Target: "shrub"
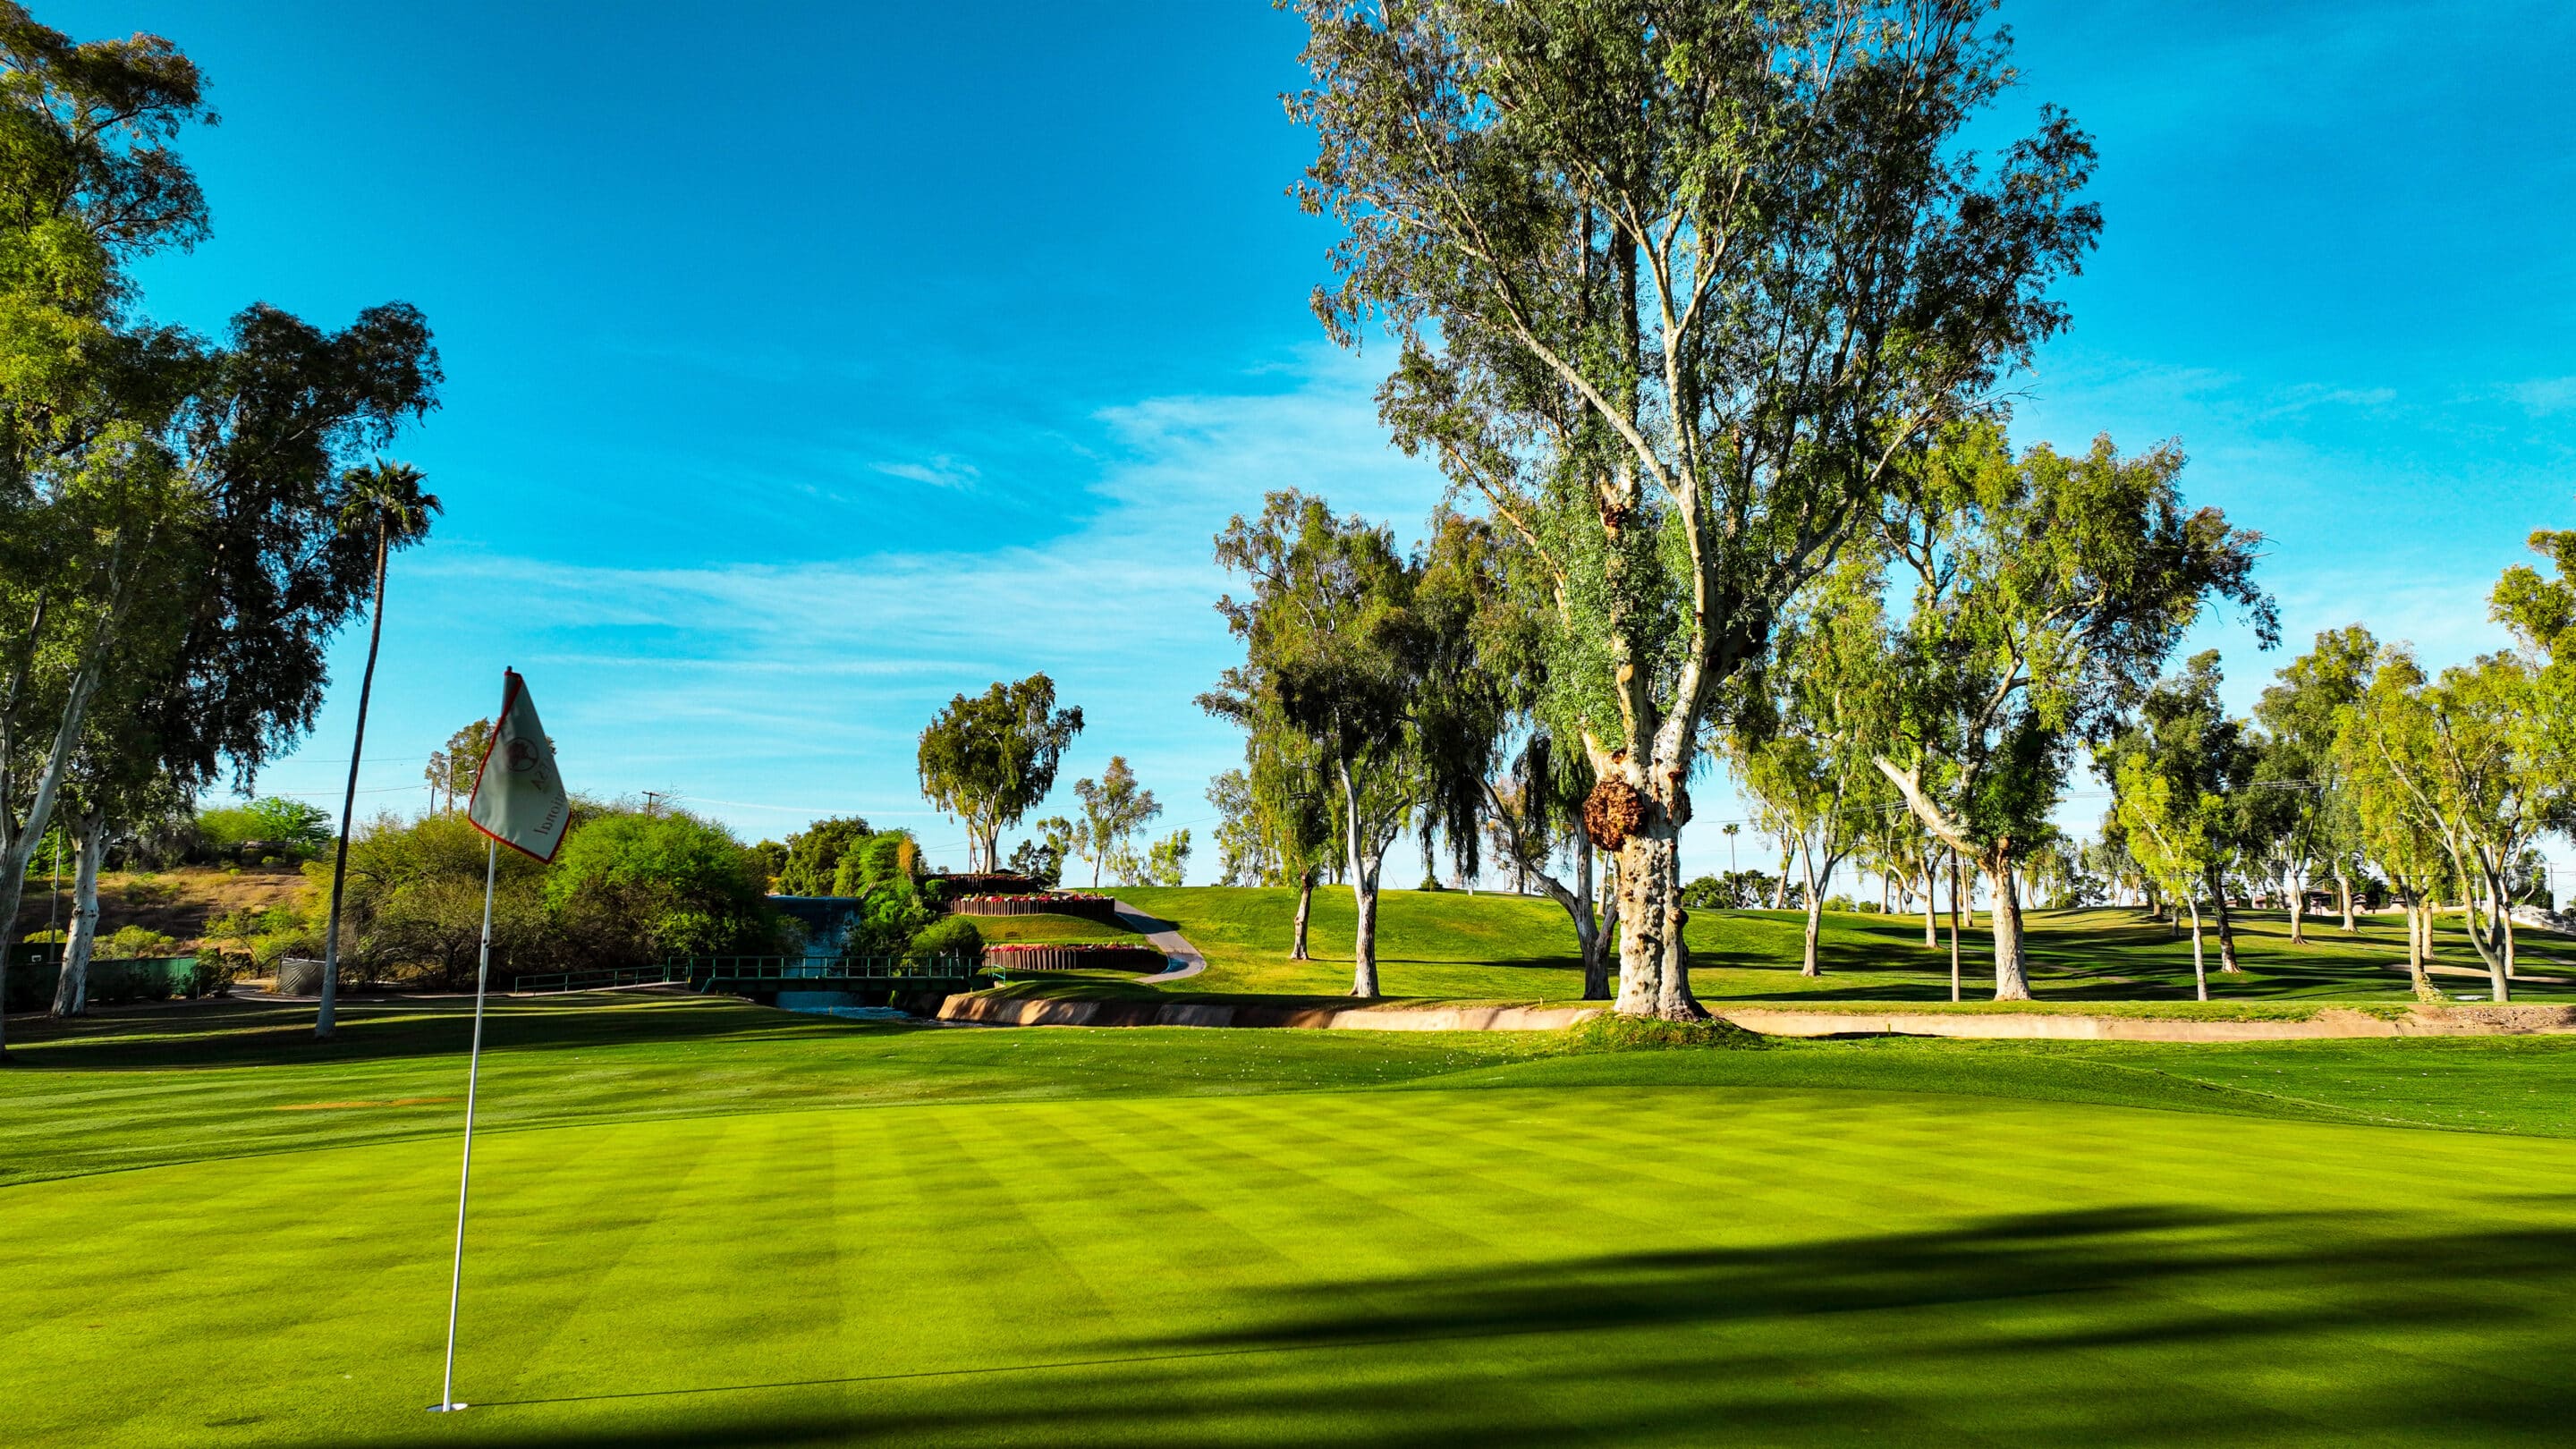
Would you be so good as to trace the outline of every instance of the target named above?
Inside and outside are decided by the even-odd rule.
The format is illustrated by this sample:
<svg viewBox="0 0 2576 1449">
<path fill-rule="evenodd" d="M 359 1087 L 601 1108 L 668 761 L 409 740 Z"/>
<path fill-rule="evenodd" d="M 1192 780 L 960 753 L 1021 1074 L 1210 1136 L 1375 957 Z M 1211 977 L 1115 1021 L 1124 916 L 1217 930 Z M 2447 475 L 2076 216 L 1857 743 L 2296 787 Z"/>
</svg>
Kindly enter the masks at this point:
<svg viewBox="0 0 2576 1449">
<path fill-rule="evenodd" d="M 93 956 L 105 959 L 129 959 L 173 956 L 178 944 L 174 937 L 139 926 L 129 924 L 99 941 L 93 949 Z"/>
<path fill-rule="evenodd" d="M 1778 880 L 1774 877 L 1756 870 L 1737 870 L 1715 875 L 1703 875 L 1686 884 L 1682 893 L 1683 906 L 1691 910 L 1738 909 L 1757 909 L 1767 907 Z"/>
<path fill-rule="evenodd" d="M 923 872 L 919 848 L 908 832 L 893 831 L 868 836 L 852 843 L 843 854 L 833 875 L 832 894 L 847 897 L 865 897 L 875 888 L 896 883 L 917 884 Z"/>
<path fill-rule="evenodd" d="M 1699 1048 L 1756 1049 L 1769 1045 L 1764 1037 L 1723 1020 L 1677 1022 L 1605 1013 L 1568 1030 L 1562 1039 L 1567 1047 L 1578 1052 Z"/>
<path fill-rule="evenodd" d="M 269 854 L 310 855 L 331 839 L 330 815 L 318 805 L 269 796 L 243 805 L 219 807 L 201 812 L 197 818 L 197 830 L 206 847 L 217 856 L 237 857 L 247 845 L 269 846 Z"/>
<path fill-rule="evenodd" d="M 903 953 L 906 960 L 917 962 L 946 957 L 980 958 L 983 943 L 980 930 L 970 917 L 948 915 L 915 932 Z"/>
<path fill-rule="evenodd" d="M 665 957 L 759 951 L 773 944 L 777 933 L 765 900 L 767 879 L 760 862 L 721 826 L 680 811 L 645 813 L 605 812 L 571 832 L 545 879 L 544 898 L 558 926 L 597 932 L 628 942 L 644 957 Z"/>
<path fill-rule="evenodd" d="M 822 896 L 834 894 L 835 870 L 851 847 L 869 837 L 872 831 L 865 820 L 854 816 L 815 821 L 806 831 L 788 836 L 783 862 L 775 869 L 777 893 L 798 896 Z"/>
</svg>

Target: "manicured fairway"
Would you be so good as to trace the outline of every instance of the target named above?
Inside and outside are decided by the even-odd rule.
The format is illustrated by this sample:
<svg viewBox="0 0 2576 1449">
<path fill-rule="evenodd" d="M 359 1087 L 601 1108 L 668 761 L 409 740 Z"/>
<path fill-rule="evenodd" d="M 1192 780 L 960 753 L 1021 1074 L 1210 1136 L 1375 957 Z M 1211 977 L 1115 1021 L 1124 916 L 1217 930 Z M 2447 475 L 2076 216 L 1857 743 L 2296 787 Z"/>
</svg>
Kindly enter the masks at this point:
<svg viewBox="0 0 2576 1449">
<path fill-rule="evenodd" d="M 1801 976 L 1801 912 L 1695 911 L 1687 927 L 1695 992 L 1710 1003 L 1946 1002 L 1949 988 L 1947 949 L 1925 949 L 1920 917 L 1828 912 L 1820 940 L 1820 977 Z M 1379 942 L 1382 988 L 1391 997 L 1573 1002 L 1581 994 L 1580 966 L 1568 917 L 1546 899 L 1390 890 L 1383 895 Z M 1318 889 L 1309 938 L 1314 961 L 1288 962 L 1295 893 L 1284 888 L 1122 888 L 1120 898 L 1172 920 L 1209 959 L 1207 974 L 1159 987 L 1165 994 L 1339 994 L 1350 987 L 1353 916 L 1348 889 Z M 2222 975 L 2214 935 L 2208 944 L 2212 996 L 2217 1003 L 2412 1000 L 2399 918 L 2365 916 L 2349 937 L 2332 921 L 2310 919 L 2305 944 L 2290 944 L 2284 913 L 2240 911 L 2236 923 L 2243 973 Z M 2033 993 L 2043 1001 L 2191 1003 L 2193 991 L 2190 938 L 2129 908 L 2031 912 L 2028 942 Z M 2576 1001 L 2576 940 L 2526 930 L 2519 938 L 2520 970 L 2536 978 L 2514 988 L 2517 1000 Z M 2443 991 L 2482 998 L 2489 987 L 2455 915 L 2442 918 L 2437 965 L 2459 972 L 2436 977 Z M 1964 987 L 1971 1000 L 1992 995 L 1991 938 L 1973 919 L 1962 935 Z M 1095 983 L 1076 988 L 1096 994 L 1137 994 L 1159 988 Z"/>
<path fill-rule="evenodd" d="M 527 1445 L 846 1443 L 2371 1443 L 2562 1443 L 2576 1351 L 2576 1140 L 2352 1124 L 2370 1116 L 2425 1120 L 2512 1092 L 2524 1127 L 2563 1131 L 2576 1057 L 2563 1043 L 2376 1043 L 2234 1049 L 2021 1049 L 1921 1043 L 1576 1055 L 1534 1037 L 1387 1043 L 1372 1033 L 911 1031 L 795 1022 L 734 1005 L 692 1003 L 505 1024 L 524 1038 L 495 1095 L 517 1126 L 482 1140 L 459 1391 L 480 1408 L 434 1419 L 453 1139 L 353 1125 L 398 1109 L 275 1110 L 362 1079 L 415 1091 L 459 1065 L 425 1040 L 435 1021 L 363 1019 L 335 1056 L 245 1045 L 197 1065 L 161 1042 L 39 1041 L 0 1080 L 0 1150 L 27 1153 L 36 1102 L 105 1118 L 197 1088 L 205 1117 L 303 1122 L 307 1149 L 260 1135 L 242 1156 L 206 1156 L 190 1134 L 129 1131 L 120 1160 L 167 1163 L 0 1187 L 0 1388 L 14 1444 L 452 1442 Z M 745 1089 L 730 1101 L 671 1101 L 721 1081 Z M 582 1092 L 625 1082 L 628 1112 Z"/>
</svg>

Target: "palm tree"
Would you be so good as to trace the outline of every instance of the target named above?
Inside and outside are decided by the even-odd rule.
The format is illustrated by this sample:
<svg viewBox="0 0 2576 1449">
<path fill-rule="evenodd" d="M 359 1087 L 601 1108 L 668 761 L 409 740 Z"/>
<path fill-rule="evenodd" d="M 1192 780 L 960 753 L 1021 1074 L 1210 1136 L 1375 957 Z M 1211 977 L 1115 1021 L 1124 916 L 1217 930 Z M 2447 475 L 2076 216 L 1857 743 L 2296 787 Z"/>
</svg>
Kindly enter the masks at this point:
<svg viewBox="0 0 2576 1449">
<path fill-rule="evenodd" d="M 346 491 L 338 514 L 342 537 L 361 537 L 370 530 L 374 531 L 375 556 L 371 634 L 335 857 L 316 1032 L 317 1040 L 331 1037 L 335 1024 L 337 960 L 350 827 L 372 684 L 380 644 L 387 561 L 390 550 L 414 544 L 426 536 L 431 516 L 442 511 L 440 500 L 419 488 L 424 476 L 410 465 L 379 459 L 370 466 L 345 470 L 340 480 Z"/>
</svg>

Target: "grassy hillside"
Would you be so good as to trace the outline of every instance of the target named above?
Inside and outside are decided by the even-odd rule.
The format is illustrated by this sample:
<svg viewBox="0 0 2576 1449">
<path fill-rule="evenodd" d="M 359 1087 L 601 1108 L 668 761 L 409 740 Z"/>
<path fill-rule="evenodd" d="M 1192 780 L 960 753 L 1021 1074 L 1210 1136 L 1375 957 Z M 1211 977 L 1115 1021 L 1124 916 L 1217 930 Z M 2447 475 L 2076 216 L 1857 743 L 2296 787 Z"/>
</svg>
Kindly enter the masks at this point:
<svg viewBox="0 0 2576 1449">
<path fill-rule="evenodd" d="M 342 1039 L 317 1048 L 288 1014 L 230 1003 L 119 1011 L 67 1030 L 37 1026 L 0 1080 L 0 1162 L 46 1176 L 0 1188 L 0 1213 L 44 1229 L 0 1235 L 0 1388 L 14 1445 L 443 1443 L 570 1446 L 927 1443 L 1707 1442 L 1712 1424 L 1760 1443 L 2549 1443 L 2563 1433 L 2563 1365 L 2576 1349 L 2575 1044 L 2550 1040 L 2323 1043 L 2253 1049 L 1830 1042 L 1603 1054 L 1563 1037 L 1204 1031 L 955 1031 L 802 1019 L 718 999 L 503 1002 L 491 1023 L 458 1369 L 465 1416 L 422 1414 L 437 1390 L 466 1020 L 451 1004 L 353 1008 Z"/>
<path fill-rule="evenodd" d="M 1021 916 L 977 916 L 966 918 L 972 920 L 987 943 L 1104 943 L 1142 946 L 1148 944 L 1146 937 L 1139 932 L 1074 916 L 1045 913 Z"/>
<path fill-rule="evenodd" d="M 296 866 L 244 867 L 235 870 L 191 866 L 156 872 L 104 872 L 100 879 L 101 931 L 104 935 L 133 924 L 177 938 L 185 949 L 197 942 L 213 917 L 240 909 L 297 905 L 308 885 Z M 29 881 L 10 940 L 47 927 L 53 892 L 50 876 Z M 71 880 L 67 870 L 62 882 L 55 924 L 63 924 L 71 908 Z"/>
<path fill-rule="evenodd" d="M 1821 937 L 1819 978 L 1798 975 L 1803 918 L 1798 912 L 1696 912 L 1687 929 L 1696 990 L 1710 1000 L 1789 1003 L 1947 1001 L 1948 949 L 1926 950 L 1919 917 L 1829 912 Z M 1542 898 L 1391 891 L 1384 894 L 1379 935 L 1382 984 L 1391 996 L 1520 1001 L 1572 1001 L 1581 990 L 1571 926 L 1562 910 Z M 1348 890 L 1318 890 L 1310 936 L 1312 962 L 1287 961 L 1295 896 L 1289 889 L 1122 888 L 1121 898 L 1173 921 L 1210 959 L 1205 976 L 1171 985 L 1172 991 L 1334 995 L 1349 988 L 1353 913 Z M 2208 946 L 2213 998 L 2238 1001 L 2412 1000 L 2396 918 L 2367 918 L 2349 938 L 2333 922 L 2309 921 L 2307 945 L 2291 945 L 2281 912 L 2238 912 L 2242 976 L 2220 975 L 2214 932 Z M 2035 996 L 2059 1002 L 2189 1001 L 2192 994 L 2189 938 L 2126 909 L 2030 913 L 2030 953 Z M 2524 931 L 2519 965 L 2529 980 L 2518 984 L 2517 999 L 2576 1001 L 2576 941 Z M 2437 977 L 2449 992 L 2484 995 L 2485 978 L 2455 916 L 2444 921 L 2437 964 L 2462 971 Z M 1970 999 L 1991 994 L 1991 938 L 1973 927 L 1961 935 L 1963 990 Z"/>
</svg>

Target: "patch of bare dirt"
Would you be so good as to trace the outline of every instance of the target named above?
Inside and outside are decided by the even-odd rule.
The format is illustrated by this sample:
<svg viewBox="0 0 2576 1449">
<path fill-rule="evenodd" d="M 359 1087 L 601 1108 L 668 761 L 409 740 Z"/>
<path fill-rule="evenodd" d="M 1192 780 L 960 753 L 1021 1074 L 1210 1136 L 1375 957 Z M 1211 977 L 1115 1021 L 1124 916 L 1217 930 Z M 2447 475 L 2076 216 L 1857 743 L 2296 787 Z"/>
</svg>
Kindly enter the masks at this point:
<svg viewBox="0 0 2576 1449">
<path fill-rule="evenodd" d="M 309 884 L 297 867 L 246 867 L 231 872 L 217 867 L 184 867 L 158 872 L 106 872 L 100 878 L 100 933 L 104 936 L 131 924 L 175 937 L 184 947 L 198 943 L 212 918 L 243 908 L 262 909 L 299 904 Z M 49 924 L 50 877 L 29 880 L 9 940 L 15 941 Z M 72 905 L 71 879 L 66 872 L 51 918 L 57 926 L 67 921 Z"/>
</svg>

